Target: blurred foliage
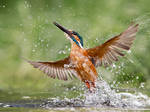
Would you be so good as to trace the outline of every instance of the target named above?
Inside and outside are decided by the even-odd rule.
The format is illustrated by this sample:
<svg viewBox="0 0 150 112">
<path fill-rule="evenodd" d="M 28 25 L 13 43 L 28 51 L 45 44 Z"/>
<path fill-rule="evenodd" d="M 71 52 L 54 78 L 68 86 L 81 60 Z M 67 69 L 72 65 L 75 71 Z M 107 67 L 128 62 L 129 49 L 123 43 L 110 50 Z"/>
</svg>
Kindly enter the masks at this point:
<svg viewBox="0 0 150 112">
<path fill-rule="evenodd" d="M 150 1 L 148 0 L 140 1 L 142 0 L 111 0 L 109 1 L 103 0 L 45 0 L 0 0 L 0 69 L 0 90 L 8 90 L 21 92 L 46 91 L 56 92 L 54 93 L 61 94 L 67 88 L 71 88 L 80 81 L 69 81 L 67 82 L 55 80 L 49 78 L 41 72 L 35 69 L 24 60 L 23 57 L 32 60 L 44 60 L 53 61 L 61 59 L 65 57 L 69 54 L 70 43 L 64 36 L 62 31 L 61 31 L 52 24 L 53 21 L 56 21 L 69 29 L 73 29 L 81 34 L 84 40 L 84 44 L 85 48 L 93 47 L 100 44 L 104 42 L 111 37 L 121 32 L 127 28 L 132 21 L 140 24 L 140 28 L 130 53 L 126 53 L 125 57 L 120 59 L 120 62 L 115 63 L 117 66 L 106 69 L 102 67 L 98 69 L 100 75 L 104 76 L 104 79 L 115 85 L 121 84 L 120 86 L 128 84 L 129 87 L 140 86 L 142 82 L 145 84 L 144 88 L 150 88 L 150 60 L 149 62 L 150 56 L 150 37 L 150 19 L 149 8 Z"/>
</svg>

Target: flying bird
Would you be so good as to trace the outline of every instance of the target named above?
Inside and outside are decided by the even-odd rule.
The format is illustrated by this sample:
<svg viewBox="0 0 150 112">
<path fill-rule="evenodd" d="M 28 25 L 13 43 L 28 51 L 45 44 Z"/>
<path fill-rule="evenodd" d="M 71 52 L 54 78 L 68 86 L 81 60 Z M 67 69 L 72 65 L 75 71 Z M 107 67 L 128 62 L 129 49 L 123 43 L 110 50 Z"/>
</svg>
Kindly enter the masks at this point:
<svg viewBox="0 0 150 112">
<path fill-rule="evenodd" d="M 83 46 L 83 38 L 76 32 L 65 28 L 59 24 L 55 22 L 54 21 L 54 25 L 55 25 L 66 34 L 67 39 L 69 39 L 71 44 L 71 48 L 70 55 L 64 59 L 53 62 L 28 61 L 34 68 L 38 68 L 50 77 L 55 79 L 56 78 L 63 80 L 73 79 L 75 77 L 79 78 L 80 80 L 86 84 L 87 88 L 91 91 L 91 88 L 95 88 L 95 82 L 98 78 L 98 74 L 96 70 L 97 67 L 102 66 L 106 67 L 112 64 L 114 60 L 115 61 L 118 61 L 119 57 L 124 55 L 123 51 L 128 50 L 129 50 L 136 36 L 136 33 L 138 29 L 138 24 L 132 24 L 123 32 L 118 35 L 113 37 L 104 43 L 100 45 L 93 48 L 85 49 Z"/>
</svg>

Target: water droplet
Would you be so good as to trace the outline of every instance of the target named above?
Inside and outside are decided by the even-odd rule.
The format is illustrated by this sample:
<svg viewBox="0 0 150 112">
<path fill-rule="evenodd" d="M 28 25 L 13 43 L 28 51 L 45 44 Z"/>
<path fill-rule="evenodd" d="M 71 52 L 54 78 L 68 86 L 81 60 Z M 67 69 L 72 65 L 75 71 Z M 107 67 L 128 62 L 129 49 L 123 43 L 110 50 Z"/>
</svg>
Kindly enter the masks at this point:
<svg viewBox="0 0 150 112">
<path fill-rule="evenodd" d="M 68 52 L 69 51 L 72 49 L 68 48 Z"/>
<path fill-rule="evenodd" d="M 23 26 L 23 24 L 18 24 L 21 26 Z"/>
<path fill-rule="evenodd" d="M 114 64 L 111 65 L 113 66 L 111 67 L 116 68 L 116 65 Z"/>
<path fill-rule="evenodd" d="M 115 90 L 118 92 L 119 92 L 119 89 Z"/>
<path fill-rule="evenodd" d="M 146 83 L 141 83 L 139 88 L 144 88 L 145 84 Z"/>
<path fill-rule="evenodd" d="M 63 54 L 66 54 L 65 50 L 64 52 L 63 50 Z"/>
<path fill-rule="evenodd" d="M 127 53 L 130 54 L 131 52 L 131 50 L 128 50 Z"/>
<path fill-rule="evenodd" d="M 134 61 L 130 59 L 128 60 L 132 63 L 134 63 Z"/>
<path fill-rule="evenodd" d="M 58 5 L 59 8 L 63 7 L 61 6 L 63 5 Z"/>
<path fill-rule="evenodd" d="M 24 38 L 24 41 L 26 41 L 26 38 Z"/>
<path fill-rule="evenodd" d="M 60 54 L 62 54 L 62 51 L 57 52 Z"/>
<path fill-rule="evenodd" d="M 29 96 L 24 96 L 21 98 L 25 99 L 29 99 L 31 97 Z"/>
<path fill-rule="evenodd" d="M 41 43 L 42 42 L 45 40 L 41 39 Z"/>
<path fill-rule="evenodd" d="M 33 49 L 32 52 L 35 52 L 35 49 Z"/>
</svg>

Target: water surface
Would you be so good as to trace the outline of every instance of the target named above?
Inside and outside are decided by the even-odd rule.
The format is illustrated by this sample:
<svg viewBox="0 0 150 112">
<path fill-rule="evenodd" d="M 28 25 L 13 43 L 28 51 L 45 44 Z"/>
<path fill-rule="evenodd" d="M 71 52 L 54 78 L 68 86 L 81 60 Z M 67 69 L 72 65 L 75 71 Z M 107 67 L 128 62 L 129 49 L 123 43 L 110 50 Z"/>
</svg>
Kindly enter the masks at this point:
<svg viewBox="0 0 150 112">
<path fill-rule="evenodd" d="M 4 93 L 6 92 L 1 92 L 1 96 L 0 109 L 2 111 L 7 111 L 5 112 L 12 111 L 14 112 L 21 111 L 23 112 L 28 111 L 32 112 L 37 111 L 44 112 L 51 111 L 58 112 L 56 111 L 69 112 L 75 111 L 88 112 L 92 111 L 97 112 L 101 111 L 104 112 L 109 112 L 107 111 L 114 112 L 121 112 L 127 110 L 132 112 L 137 111 L 135 112 L 142 111 L 150 111 L 150 99 L 147 95 L 143 94 L 140 92 L 131 93 L 127 92 L 118 92 L 118 93 L 114 90 L 112 90 L 108 84 L 104 81 L 99 81 L 96 83 L 97 89 L 93 90 L 96 91 L 92 93 L 87 90 L 78 97 L 76 98 L 71 98 L 49 97 L 49 94 L 45 92 L 41 93 L 27 95 L 14 93 L 12 92 Z"/>
</svg>

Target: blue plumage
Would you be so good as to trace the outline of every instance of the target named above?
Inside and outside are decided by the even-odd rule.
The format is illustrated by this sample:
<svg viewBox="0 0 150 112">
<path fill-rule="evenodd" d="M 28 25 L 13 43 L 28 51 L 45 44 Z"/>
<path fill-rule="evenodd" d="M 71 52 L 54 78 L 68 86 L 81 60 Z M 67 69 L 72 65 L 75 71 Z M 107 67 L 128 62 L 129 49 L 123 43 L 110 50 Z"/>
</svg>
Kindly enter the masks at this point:
<svg viewBox="0 0 150 112">
<path fill-rule="evenodd" d="M 80 40 L 80 42 L 83 48 L 83 39 L 82 38 L 77 32 L 73 31 L 72 31 L 74 35 L 77 35 Z M 73 37 L 72 36 L 72 40 L 79 46 L 79 44 L 77 40 Z"/>
</svg>

